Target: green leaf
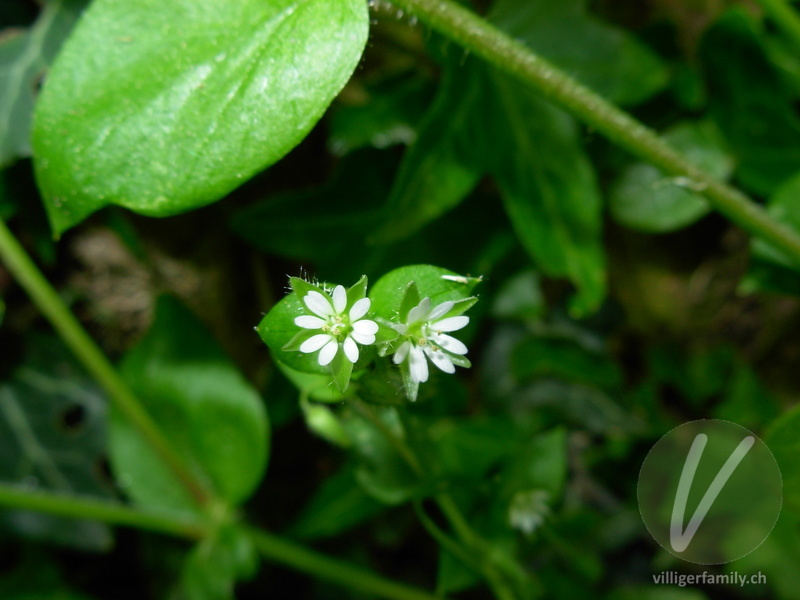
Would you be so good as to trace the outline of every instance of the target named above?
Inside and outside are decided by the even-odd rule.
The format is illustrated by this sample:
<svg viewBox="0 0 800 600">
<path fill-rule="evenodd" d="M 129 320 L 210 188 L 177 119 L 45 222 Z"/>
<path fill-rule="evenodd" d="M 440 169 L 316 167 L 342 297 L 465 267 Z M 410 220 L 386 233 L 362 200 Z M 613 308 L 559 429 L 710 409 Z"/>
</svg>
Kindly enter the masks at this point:
<svg viewBox="0 0 800 600">
<path fill-rule="evenodd" d="M 706 200 L 691 189 L 691 183 L 682 178 L 671 177 L 656 167 L 647 163 L 637 162 L 624 169 L 610 191 L 609 200 L 611 213 L 619 223 L 642 231 L 658 233 L 672 231 L 689 225 L 709 213 L 711 209 Z M 711 122 L 684 122 L 668 130 L 663 137 L 694 164 L 721 181 L 727 179 L 733 171 L 733 161 L 724 146 L 719 133 Z"/>
<path fill-rule="evenodd" d="M 472 291 L 480 281 L 480 278 L 462 276 L 446 269 L 429 265 L 410 265 L 393 270 L 383 276 L 372 286 L 369 296 L 372 302 L 371 309 L 373 313 L 390 321 L 398 316 L 404 300 L 408 293 L 409 284 L 413 281 L 420 297 L 429 297 L 433 306 L 449 300 L 456 301 L 470 297 Z"/>
<path fill-rule="evenodd" d="M 8 382 L 0 385 L 0 480 L 36 490 L 62 494 L 107 499 L 112 497 L 111 482 L 103 477 L 101 467 L 106 447 L 106 403 L 96 386 L 90 381 L 59 342 L 48 338 L 29 339 L 27 359 Z M 0 526 L 22 536 L 93 551 L 107 551 L 113 543 L 111 532 L 105 524 L 90 521 L 66 519 L 43 514 L 18 511 L 2 511 L 0 515 Z"/>
<path fill-rule="evenodd" d="M 770 198 L 767 204 L 767 212 L 775 220 L 796 231 L 800 231 L 800 204 L 797 199 L 800 195 L 800 171 L 781 185 Z M 788 257 L 779 250 L 773 247 L 763 240 L 756 238 L 752 246 L 752 250 L 755 257 L 775 263 L 779 265 L 795 268 L 800 268 L 800 264 Z"/>
<path fill-rule="evenodd" d="M 355 481 L 352 465 L 346 465 L 323 482 L 303 509 L 299 518 L 289 529 L 288 534 L 305 539 L 315 539 L 328 538 L 341 533 L 375 516 L 385 510 L 385 506 L 368 495 Z"/>
<path fill-rule="evenodd" d="M 358 461 L 355 473 L 356 480 L 369 496 L 385 504 L 398 505 L 420 493 L 422 484 L 418 476 L 413 471 L 380 429 L 370 421 L 356 414 L 351 414 L 343 423 L 353 443 L 353 453 Z M 382 422 L 382 426 L 394 436 L 401 439 L 406 438 L 406 433 L 397 411 L 391 407 L 372 407 L 377 419 Z"/>
<path fill-rule="evenodd" d="M 156 0 L 95 0 L 64 47 L 44 87 L 35 115 L 33 142 L 37 177 L 54 230 L 62 233 L 105 205 L 117 204 L 146 215 L 163 216 L 180 213 L 220 199 L 250 177 L 279 160 L 305 137 L 349 78 L 358 63 L 367 38 L 368 22 L 367 6 L 362 0 L 241 0 L 233 4 L 225 0 L 163 2 Z"/>
<path fill-rule="evenodd" d="M 317 403 L 311 402 L 301 396 L 300 405 L 307 427 L 313 432 L 329 442 L 343 447 L 347 447 L 351 445 L 351 441 L 340 420 L 331 408 Z"/>
<path fill-rule="evenodd" d="M 782 81 L 762 47 L 760 37 L 750 16 L 742 10 L 735 9 L 730 11 L 715 23 L 703 40 L 701 52 L 711 91 L 710 114 L 715 119 L 734 153 L 738 163 L 736 176 L 746 186 L 758 193 L 766 195 L 772 193 L 780 183 L 796 172 L 800 163 L 800 120 L 794 108 L 795 93 Z"/>
<path fill-rule="evenodd" d="M 420 126 L 419 136 L 405 154 L 387 202 L 386 218 L 370 239 L 384 243 L 394 241 L 407 236 L 459 204 L 477 184 L 482 174 L 480 166 L 471 164 L 469 158 L 473 135 L 475 103 L 479 90 L 475 81 L 455 68 L 448 68 L 436 97 Z"/>
<path fill-rule="evenodd" d="M 399 75 L 391 75 L 371 85 L 366 85 L 356 101 L 348 105 L 340 103 L 332 109 L 329 122 L 329 147 L 335 154 L 343 155 L 363 147 L 385 148 L 397 144 L 410 144 L 416 136 L 416 127 L 430 101 L 429 89 L 425 82 L 414 73 L 404 73 Z"/>
<path fill-rule="evenodd" d="M 800 295 L 800 263 L 760 238 L 754 238 L 751 243 L 752 259 L 747 273 L 739 288 L 743 293 L 764 292 L 786 294 L 796 296 Z M 800 231 L 800 206 L 797 201 L 800 190 L 800 171 L 783 183 L 768 200 L 766 209 L 768 214 L 782 224 L 796 231 Z"/>
<path fill-rule="evenodd" d="M 246 499 L 259 483 L 266 465 L 269 448 L 269 434 L 267 416 L 260 397 L 193 315 L 172 298 L 162 297 L 157 304 L 155 321 L 145 338 L 124 358 L 121 369 L 123 375 L 155 421 L 168 435 L 174 447 L 196 474 L 212 486 L 222 498 L 235 505 Z M 194 506 L 191 500 L 141 436 L 114 410 L 112 414 L 110 448 L 113 468 L 123 489 L 139 504 L 179 510 L 191 510 Z"/>
<path fill-rule="evenodd" d="M 49 0 L 44 6 L 35 24 L 27 31 L 4 33 L 0 43 L 0 167 L 4 167 L 20 157 L 26 157 L 31 154 L 30 129 L 39 82 L 52 62 L 65 38 L 67 37 L 87 0 Z"/>
<path fill-rule="evenodd" d="M 373 253 L 361 252 L 353 248 L 361 248 L 365 235 L 376 227 L 380 217 L 380 208 L 375 200 L 384 196 L 393 176 L 398 161 L 392 153 L 372 150 L 361 150 L 348 155 L 336 164 L 328 182 L 308 190 L 293 190 L 270 196 L 235 213 L 230 223 L 233 231 L 264 252 L 315 265 L 316 271 L 347 282 L 361 275 L 372 265 Z"/>
<path fill-rule="evenodd" d="M 665 87 L 669 76 L 666 65 L 649 49 L 626 31 L 603 22 L 588 13 L 585 0 L 540 0 L 533 2 L 522 0 L 498 0 L 492 7 L 490 18 L 492 22 L 592 89 L 618 104 L 633 104 L 641 102 Z"/>
<path fill-rule="evenodd" d="M 554 338 L 529 337 L 514 347 L 511 355 L 510 367 L 515 378 L 522 382 L 545 377 L 555 377 L 568 381 L 582 382 L 605 388 L 620 389 L 622 382 L 622 375 L 616 363 L 607 355 L 597 352 L 590 352 L 573 341 Z"/>
<path fill-rule="evenodd" d="M 567 469 L 567 445 L 566 430 L 559 428 L 536 436 L 515 454 L 503 470 L 500 479 L 500 485 L 497 496 L 507 502 L 517 493 L 535 489 L 546 491 L 555 500 L 562 492 L 566 481 Z"/>
<path fill-rule="evenodd" d="M 497 147 L 507 146 L 508 151 L 493 156 L 490 171 L 498 182 L 506 210 L 521 243 L 545 274 L 556 277 L 567 276 L 577 287 L 579 292 L 571 305 L 576 315 L 583 315 L 597 308 L 605 295 L 605 264 L 601 236 L 602 223 L 600 194 L 594 172 L 581 146 L 578 130 L 574 121 L 562 111 L 543 101 L 505 76 L 490 73 L 486 85 L 495 92 L 487 113 L 499 117 L 491 127 Z"/>
<path fill-rule="evenodd" d="M 388 218 L 393 224 L 378 233 L 391 239 L 392 231 L 402 226 L 405 235 L 461 202 L 480 174 L 489 173 L 497 181 L 506 210 L 520 241 L 545 274 L 572 279 L 580 291 L 572 309 L 579 315 L 596 309 L 605 294 L 605 269 L 601 238 L 601 200 L 594 172 L 581 146 L 576 123 L 565 113 L 541 100 L 529 90 L 475 60 L 451 59 L 446 66 L 440 109 L 432 109 L 430 122 L 424 126 L 416 143 L 409 149 L 394 188 L 402 189 L 408 179 L 413 187 L 425 182 L 424 189 L 409 189 L 404 201 L 390 201 Z M 446 167 L 434 160 L 441 155 L 474 178 L 472 184 L 461 189 L 447 180 L 456 167 Z M 456 135 L 447 136 L 437 129 L 454 126 Z M 424 161 L 429 152 L 434 161 L 428 170 Z"/>
<path fill-rule="evenodd" d="M 536 272 L 529 270 L 520 273 L 506 280 L 498 291 L 491 308 L 492 315 L 497 318 L 514 319 L 536 319 L 543 316 L 546 311 L 546 303 L 541 287 L 540 279 Z"/>
<path fill-rule="evenodd" d="M 783 479 L 783 494 L 786 507 L 800 515 L 800 462 L 798 458 L 800 454 L 800 407 L 796 406 L 784 414 L 771 424 L 765 436 L 765 442 L 775 457 Z"/>
<path fill-rule="evenodd" d="M 187 558 L 182 574 L 181 589 L 178 596 L 182 600 L 235 600 L 234 585 L 239 580 L 252 578 L 257 571 L 259 564 L 259 556 L 248 534 L 236 526 L 226 525 L 194 547 Z"/>
<path fill-rule="evenodd" d="M 339 402 L 343 399 L 344 395 L 332 385 L 331 377 L 328 373 L 322 374 L 310 373 L 296 370 L 290 367 L 279 360 L 275 358 L 275 364 L 286 377 L 297 389 L 306 394 L 310 399 L 325 402 Z"/>
</svg>

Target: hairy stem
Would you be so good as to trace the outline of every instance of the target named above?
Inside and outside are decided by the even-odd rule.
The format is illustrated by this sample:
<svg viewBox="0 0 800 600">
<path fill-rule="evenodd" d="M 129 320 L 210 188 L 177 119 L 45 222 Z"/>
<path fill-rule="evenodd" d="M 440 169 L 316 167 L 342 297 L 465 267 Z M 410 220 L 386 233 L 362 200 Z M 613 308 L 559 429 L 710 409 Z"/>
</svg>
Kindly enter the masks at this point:
<svg viewBox="0 0 800 600">
<path fill-rule="evenodd" d="M 111 401 L 148 442 L 200 506 L 208 504 L 211 499 L 210 494 L 191 472 L 110 362 L 67 307 L 4 223 L 0 220 L 0 257 L 18 282 L 49 321 L 73 353 L 106 392 Z"/>
<path fill-rule="evenodd" d="M 536 90 L 544 97 L 560 106 L 631 153 L 655 165 L 670 174 L 686 178 L 693 189 L 705 196 L 711 205 L 750 233 L 759 236 L 784 252 L 800 266 L 800 236 L 768 215 L 766 211 L 740 191 L 714 178 L 695 166 L 650 129 L 572 78 L 484 19 L 452 0 L 391 0 L 394 4 L 420 19 L 434 29 L 524 84 Z M 777 4 L 777 0 L 771 0 L 765 4 Z"/>
</svg>

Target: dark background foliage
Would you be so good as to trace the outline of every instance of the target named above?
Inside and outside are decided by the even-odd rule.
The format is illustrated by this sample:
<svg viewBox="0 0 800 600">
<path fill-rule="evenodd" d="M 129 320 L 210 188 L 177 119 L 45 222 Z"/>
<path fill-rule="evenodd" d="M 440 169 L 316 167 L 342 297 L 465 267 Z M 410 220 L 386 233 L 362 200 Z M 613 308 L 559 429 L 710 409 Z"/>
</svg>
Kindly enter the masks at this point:
<svg viewBox="0 0 800 600">
<path fill-rule="evenodd" d="M 157 343 L 191 346 L 205 360 L 223 363 L 234 384 L 254 387 L 267 407 L 272 433 L 267 473 L 242 510 L 251 522 L 397 579 L 467 598 L 489 598 L 488 590 L 424 531 L 410 501 L 415 498 L 437 523 L 443 520 L 430 499 L 432 489 L 450 489 L 475 527 L 494 546 L 515 554 L 532 575 L 530 598 L 794 598 L 800 595 L 797 469 L 791 447 L 796 421 L 800 278 L 782 255 L 718 215 L 689 186 L 632 157 L 552 105 L 387 4 L 372 6 L 369 44 L 355 73 L 312 132 L 282 160 L 212 205 L 160 220 L 109 206 L 54 241 L 34 179 L 25 126 L 42 75 L 82 4 L 73 2 L 38 43 L 39 60 L 25 66 L 15 45 L 38 26 L 42 7 L 26 0 L 3 0 L 0 11 L 0 133 L 0 212 L 95 339 L 137 387 L 151 360 L 166 370 L 155 398 L 177 378 L 203 378 Z M 800 51 L 750 2 L 523 0 L 475 2 L 475 10 L 659 132 L 701 167 L 749 192 L 786 224 L 800 225 L 796 191 L 800 193 Z M 404 416 L 404 433 L 432 470 L 429 481 L 418 480 L 350 406 L 333 406 L 349 447 L 329 443 L 341 432 L 313 426 L 297 401 L 297 391 L 274 366 L 254 327 L 287 290 L 287 276 L 305 274 L 348 285 L 365 273 L 373 282 L 392 268 L 420 262 L 483 278 L 465 337 L 474 367 L 453 377 L 435 376 Z M 655 570 L 697 571 L 660 550 L 641 523 L 636 502 L 636 480 L 643 458 L 659 436 L 684 421 L 714 417 L 736 421 L 770 440 L 784 472 L 787 505 L 771 537 L 751 555 L 717 570 L 766 573 L 767 586 L 653 588 Z M 217 559 L 186 568 L 190 544 L 154 534 L 16 511 L 0 512 L 0 598 L 27 599 L 213 597 L 214 581 L 250 576 L 236 585 L 236 597 L 354 598 L 365 597 L 266 561 L 256 573 L 224 573 Z M 69 355 L 10 275 L 0 266 L 0 296 L 5 307 L 0 337 L 0 480 L 109 498 L 137 495 L 109 465 L 107 411 L 102 394 Z M 189 432 L 214 426 L 182 413 L 162 418 Z M 46 460 L 31 456 L 24 434 L 29 431 Z M 267 459 L 266 448 L 250 447 L 254 466 Z"/>
</svg>

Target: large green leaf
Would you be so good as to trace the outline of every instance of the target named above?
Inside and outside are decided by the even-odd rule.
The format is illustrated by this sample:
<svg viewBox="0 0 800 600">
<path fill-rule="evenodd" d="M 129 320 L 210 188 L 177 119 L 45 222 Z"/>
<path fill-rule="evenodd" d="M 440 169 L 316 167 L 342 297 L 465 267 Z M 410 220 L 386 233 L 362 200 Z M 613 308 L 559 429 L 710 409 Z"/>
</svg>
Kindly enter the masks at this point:
<svg viewBox="0 0 800 600">
<path fill-rule="evenodd" d="M 388 217 L 372 238 L 383 242 L 392 241 L 410 234 L 459 204 L 477 184 L 482 174 L 481 168 L 470 162 L 471 147 L 475 142 L 475 115 L 478 86 L 476 81 L 455 68 L 448 68 L 436 97 L 420 126 L 419 136 L 407 151 L 391 190 L 386 209 Z"/>
<path fill-rule="evenodd" d="M 83 496 L 105 499 L 111 497 L 111 483 L 103 477 L 102 467 L 106 445 L 106 404 L 99 391 L 76 366 L 65 349 L 54 340 L 44 338 L 29 342 L 28 360 L 15 372 L 11 380 L 0 387 L 0 481 L 64 495 Z M 89 521 L 65 519 L 42 514 L 12 511 L 0 514 L 0 527 L 9 528 L 19 535 L 78 547 L 89 550 L 107 550 L 113 541 L 107 525 Z"/>
<path fill-rule="evenodd" d="M 633 104 L 644 100 L 666 85 L 668 78 L 667 66 L 650 50 L 625 31 L 603 22 L 587 13 L 585 0 L 499 0 L 492 6 L 491 21 L 583 83 L 616 103 Z"/>
<path fill-rule="evenodd" d="M 711 113 L 725 136 L 739 163 L 736 174 L 743 184 L 761 194 L 770 194 L 787 178 L 796 172 L 800 163 L 800 121 L 794 108 L 795 94 L 783 81 L 772 65 L 762 46 L 760 38 L 749 15 L 742 10 L 732 10 L 717 22 L 704 39 L 701 50 L 711 91 Z"/>
<path fill-rule="evenodd" d="M 601 239 L 601 202 L 594 172 L 581 146 L 575 122 L 569 116 L 502 74 L 494 72 L 475 60 L 453 60 L 448 61 L 445 84 L 415 143 L 406 154 L 392 192 L 388 209 L 388 224 L 376 233 L 377 238 L 390 239 L 411 233 L 460 203 L 484 172 L 492 175 L 498 183 L 507 213 L 521 243 L 547 275 L 570 278 L 580 292 L 572 306 L 578 314 L 597 308 L 605 293 L 605 270 Z"/>
<path fill-rule="evenodd" d="M 499 184 L 507 213 L 520 241 L 545 274 L 556 277 L 568 277 L 579 291 L 571 307 L 577 314 L 585 314 L 597 308 L 605 293 L 605 263 L 601 235 L 602 224 L 600 195 L 594 171 L 582 148 L 576 123 L 566 113 L 543 101 L 512 80 L 500 74 L 490 73 L 487 88 L 495 92 L 484 110 L 495 118 L 490 127 L 496 147 L 507 147 L 507 153 L 485 154 L 491 172 Z"/>
<path fill-rule="evenodd" d="M 318 539 L 331 537 L 356 526 L 385 510 L 385 506 L 367 494 L 355 481 L 352 465 L 346 465 L 323 482 L 305 506 L 297 520 L 289 529 L 290 534 L 305 539 Z"/>
<path fill-rule="evenodd" d="M 267 460 L 269 435 L 267 417 L 261 399 L 199 322 L 182 306 L 168 296 L 158 301 L 155 321 L 146 337 L 123 360 L 122 373 L 155 421 L 168 436 L 173 446 L 199 477 L 214 488 L 221 497 L 235 505 L 247 498 L 261 479 Z M 120 483 L 133 500 L 141 504 L 177 510 L 192 510 L 192 501 L 137 431 L 118 412 L 112 411 L 110 442 L 112 466 Z"/>
<path fill-rule="evenodd" d="M 50 0 L 45 5 L 36 23 L 28 30 L 4 35 L 0 41 L 0 168 L 20 157 L 29 156 L 31 152 L 30 133 L 31 123 L 39 81 L 56 55 L 63 41 L 72 29 L 79 13 L 86 4 L 86 0 Z"/>
<path fill-rule="evenodd" d="M 200 3 L 189 0 L 95 0 L 61 52 L 44 87 L 36 112 L 33 138 L 37 176 L 54 230 L 61 233 L 104 205 L 117 204 L 147 215 L 162 216 L 179 213 L 216 201 L 250 177 L 281 158 L 304 138 L 354 71 L 366 41 L 368 27 L 367 4 L 361 0 L 210 0 Z"/>
</svg>

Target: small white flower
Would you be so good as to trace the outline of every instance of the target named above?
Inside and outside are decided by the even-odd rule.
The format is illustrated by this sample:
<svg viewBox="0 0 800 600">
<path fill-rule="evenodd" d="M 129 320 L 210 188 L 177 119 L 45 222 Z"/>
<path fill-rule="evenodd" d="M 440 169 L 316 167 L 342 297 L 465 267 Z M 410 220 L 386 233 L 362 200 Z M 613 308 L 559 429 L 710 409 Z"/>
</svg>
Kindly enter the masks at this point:
<svg viewBox="0 0 800 600">
<path fill-rule="evenodd" d="M 465 355 L 468 349 L 462 342 L 444 332 L 458 331 L 469 323 L 469 316 L 460 316 L 444 317 L 453 307 L 455 303 L 451 301 L 446 301 L 432 308 L 430 298 L 426 297 L 415 307 L 410 310 L 405 323 L 393 326 L 399 333 L 407 338 L 397 349 L 393 357 L 393 362 L 399 365 L 407 360 L 411 379 L 416 383 L 426 382 L 429 374 L 426 357 L 443 372 L 454 373 L 456 368 L 448 353 L 454 355 Z"/>
<path fill-rule="evenodd" d="M 370 309 L 371 301 L 367 298 L 358 299 L 347 313 L 347 292 L 343 286 L 339 285 L 334 288 L 331 296 L 317 291 L 310 291 L 301 299 L 306 307 L 317 316 L 305 315 L 297 317 L 294 322 L 299 327 L 311 330 L 319 329 L 322 333 L 313 336 L 303 342 L 298 350 L 304 353 L 313 353 L 319 350 L 318 363 L 323 366 L 330 364 L 341 346 L 347 359 L 352 363 L 357 363 L 359 352 L 357 344 L 370 345 L 375 343 L 378 326 L 374 321 L 362 318 Z"/>
</svg>

